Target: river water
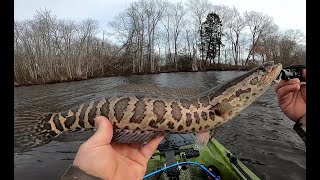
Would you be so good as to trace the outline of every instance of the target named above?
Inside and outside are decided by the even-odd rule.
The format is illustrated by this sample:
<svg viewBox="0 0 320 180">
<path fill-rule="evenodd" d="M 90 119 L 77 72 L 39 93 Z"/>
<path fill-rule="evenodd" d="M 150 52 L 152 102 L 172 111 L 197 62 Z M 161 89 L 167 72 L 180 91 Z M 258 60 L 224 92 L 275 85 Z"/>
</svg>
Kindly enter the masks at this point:
<svg viewBox="0 0 320 180">
<path fill-rule="evenodd" d="M 229 122 L 221 126 L 215 138 L 225 146 L 257 175 L 260 179 L 295 180 L 301 180 L 306 179 L 306 151 L 304 143 L 296 133 L 292 129 L 294 123 L 292 122 L 283 114 L 278 106 L 275 92 L 272 85 L 265 93 L 250 106 Z M 125 84 L 154 84 L 166 87 L 186 87 L 195 89 L 199 91 L 205 90 L 218 85 L 244 73 L 237 71 L 213 71 L 211 72 L 194 72 L 166 73 L 150 75 L 137 75 L 122 77 L 112 77 L 45 85 L 38 85 L 26 87 L 19 87 L 14 89 L 14 104 L 15 112 L 27 110 L 28 111 L 51 112 L 61 111 L 102 96 L 111 92 L 114 87 Z M 72 162 L 77 150 L 83 141 L 61 142 L 54 141 L 29 152 L 14 155 L 14 169 L 15 179 L 20 180 L 31 180 L 38 179 L 55 180 L 60 178 L 68 167 Z"/>
</svg>

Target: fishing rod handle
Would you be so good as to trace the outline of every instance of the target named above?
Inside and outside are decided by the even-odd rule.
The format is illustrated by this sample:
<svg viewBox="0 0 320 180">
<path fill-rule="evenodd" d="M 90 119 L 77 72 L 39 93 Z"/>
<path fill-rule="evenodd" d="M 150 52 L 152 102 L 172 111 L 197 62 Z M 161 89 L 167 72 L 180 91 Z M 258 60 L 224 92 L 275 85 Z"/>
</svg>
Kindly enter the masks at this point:
<svg viewBox="0 0 320 180">
<path fill-rule="evenodd" d="M 293 66 L 287 67 L 282 69 L 279 75 L 281 80 L 287 80 L 297 78 L 301 81 L 305 82 L 305 79 L 303 77 L 303 69 L 307 68 L 306 67 L 302 65 L 297 65 L 299 66 Z"/>
</svg>

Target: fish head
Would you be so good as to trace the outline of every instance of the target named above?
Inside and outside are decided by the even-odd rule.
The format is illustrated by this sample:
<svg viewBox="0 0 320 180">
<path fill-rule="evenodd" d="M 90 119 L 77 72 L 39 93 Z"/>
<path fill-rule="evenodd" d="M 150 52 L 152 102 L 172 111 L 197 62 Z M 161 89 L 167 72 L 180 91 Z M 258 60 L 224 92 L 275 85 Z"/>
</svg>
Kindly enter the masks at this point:
<svg viewBox="0 0 320 180">
<path fill-rule="evenodd" d="M 271 83 L 277 78 L 281 71 L 282 67 L 281 63 L 275 64 L 272 62 L 274 61 L 270 61 L 258 67 L 253 70 L 251 75 L 249 75 L 249 84 L 256 79 L 258 80 L 258 83 L 256 85 L 256 89 L 266 88 L 266 87 L 268 88 Z M 252 82 L 251 85 L 253 85 Z M 247 82 L 248 84 L 248 81 Z"/>
<path fill-rule="evenodd" d="M 275 65 L 273 61 L 270 61 L 254 69 L 247 73 L 248 76 L 247 77 L 243 79 L 242 85 L 253 89 L 253 91 L 261 91 L 261 89 L 266 90 L 271 84 L 278 76 L 280 73 L 282 69 L 282 65 L 280 63 L 276 64 Z"/>
<path fill-rule="evenodd" d="M 212 107 L 216 115 L 221 116 L 225 120 L 231 119 L 248 106 L 264 93 L 270 86 L 272 82 L 276 79 L 280 72 L 282 68 L 282 64 L 274 64 L 274 62 L 270 61 L 248 72 L 241 76 L 230 81 L 224 85 L 219 89 L 210 96 Z"/>
</svg>

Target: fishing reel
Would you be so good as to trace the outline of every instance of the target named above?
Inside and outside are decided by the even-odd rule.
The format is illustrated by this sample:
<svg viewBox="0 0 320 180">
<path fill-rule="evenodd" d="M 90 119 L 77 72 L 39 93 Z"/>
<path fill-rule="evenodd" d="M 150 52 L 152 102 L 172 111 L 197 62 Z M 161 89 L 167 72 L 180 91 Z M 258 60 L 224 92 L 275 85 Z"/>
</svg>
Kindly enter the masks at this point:
<svg viewBox="0 0 320 180">
<path fill-rule="evenodd" d="M 302 70 L 306 68 L 305 66 L 301 65 L 297 65 L 295 66 L 290 66 L 282 69 L 277 79 L 282 80 L 287 80 L 297 78 L 301 81 L 306 81 L 303 78 L 302 74 Z"/>
</svg>

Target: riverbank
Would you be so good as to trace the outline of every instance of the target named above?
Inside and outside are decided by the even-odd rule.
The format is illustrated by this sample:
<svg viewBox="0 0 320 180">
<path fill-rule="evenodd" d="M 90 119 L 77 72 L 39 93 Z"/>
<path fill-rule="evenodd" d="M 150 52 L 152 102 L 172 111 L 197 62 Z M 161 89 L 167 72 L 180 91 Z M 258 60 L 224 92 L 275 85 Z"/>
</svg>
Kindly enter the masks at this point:
<svg viewBox="0 0 320 180">
<path fill-rule="evenodd" d="M 223 64 L 219 64 L 221 65 L 210 66 L 205 69 L 207 70 L 192 71 L 192 69 L 186 68 L 182 68 L 176 71 L 175 69 L 164 68 L 164 70 L 152 73 L 151 72 L 137 73 L 124 72 L 116 74 L 109 74 L 99 75 L 84 77 L 78 77 L 70 79 L 71 78 L 62 78 L 58 80 L 57 79 L 44 82 L 40 81 L 34 81 L 18 82 L 14 82 L 14 87 L 30 86 L 34 85 L 49 84 L 53 84 L 65 82 L 80 81 L 97 78 L 108 77 L 124 76 L 137 75 L 157 74 L 164 73 L 188 72 L 196 72 L 217 71 L 247 71 L 251 69 L 252 69 L 252 67 L 231 65 Z"/>
</svg>

